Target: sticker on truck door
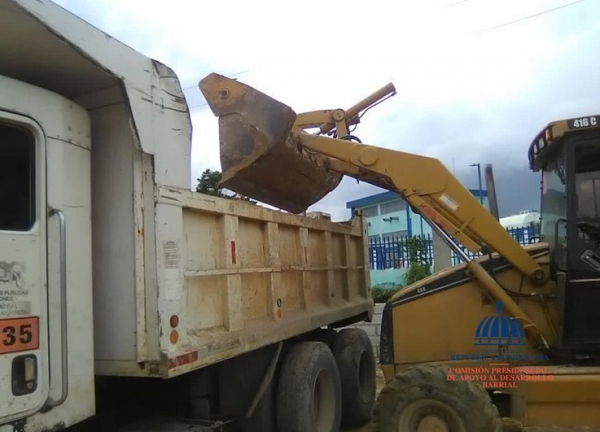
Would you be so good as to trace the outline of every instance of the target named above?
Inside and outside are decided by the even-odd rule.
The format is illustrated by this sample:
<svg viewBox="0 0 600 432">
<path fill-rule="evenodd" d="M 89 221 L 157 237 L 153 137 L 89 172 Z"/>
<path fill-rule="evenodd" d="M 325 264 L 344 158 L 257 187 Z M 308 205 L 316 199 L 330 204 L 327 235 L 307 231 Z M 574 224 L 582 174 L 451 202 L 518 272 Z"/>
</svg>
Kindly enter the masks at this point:
<svg viewBox="0 0 600 432">
<path fill-rule="evenodd" d="M 27 316 L 32 314 L 31 307 L 31 302 L 29 299 L 29 290 L 25 289 L 24 271 L 25 267 L 24 263 L 20 262 L 10 262 L 0 261 L 0 319 L 7 317 Z"/>
<path fill-rule="evenodd" d="M 39 348 L 39 321 L 38 317 L 27 317 L 29 318 L 8 319 L 0 320 L 0 354 L 10 353 L 33 350 Z"/>
</svg>

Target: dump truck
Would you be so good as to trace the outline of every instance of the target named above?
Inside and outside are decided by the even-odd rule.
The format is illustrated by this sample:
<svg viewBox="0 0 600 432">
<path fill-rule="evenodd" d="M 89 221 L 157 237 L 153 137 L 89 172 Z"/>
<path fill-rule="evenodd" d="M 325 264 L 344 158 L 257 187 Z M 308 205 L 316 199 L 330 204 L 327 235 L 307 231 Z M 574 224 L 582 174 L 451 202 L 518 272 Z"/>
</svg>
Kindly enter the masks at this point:
<svg viewBox="0 0 600 432">
<path fill-rule="evenodd" d="M 370 420 L 375 397 L 375 358 L 366 333 L 346 326 L 371 319 L 373 312 L 367 253 L 367 226 L 362 216 L 341 223 L 268 208 L 243 201 L 196 193 L 190 189 L 192 128 L 190 110 L 176 73 L 164 64 L 144 56 L 48 0 L 0 0 L 0 432 L 85 431 L 195 431 L 216 430 L 269 431 L 338 431 L 341 424 L 362 424 Z M 324 172 L 319 179 L 332 189 L 340 182 L 341 174 Z M 310 155 L 303 162 L 320 166 L 326 159 Z M 328 191 L 315 191 L 303 200 L 317 199 Z"/>
<path fill-rule="evenodd" d="M 550 122 L 533 140 L 527 153 L 530 169 L 541 174 L 541 235 L 523 247 L 498 222 L 497 201 L 487 210 L 438 159 L 363 143 L 353 131 L 363 117 L 359 110 L 332 109 L 297 115 L 291 108 L 238 81 L 213 73 L 202 79 L 200 86 L 220 124 L 221 146 L 238 158 L 225 166 L 224 176 L 228 186 L 295 213 L 314 203 L 309 197 L 290 206 L 290 197 L 309 185 L 325 192 L 331 185 L 319 179 L 336 172 L 401 194 L 405 201 L 431 225 L 433 231 L 463 263 L 440 271 L 399 291 L 385 304 L 380 341 L 380 361 L 386 383 L 377 400 L 375 421 L 380 432 L 499 432 L 504 425 L 511 431 L 600 431 L 600 321 L 597 310 L 600 299 L 600 225 L 598 175 L 600 171 L 600 115 L 591 115 Z M 286 175 L 296 180 L 284 188 L 265 182 L 264 168 L 285 157 Z M 311 166 L 320 176 L 308 176 L 305 166 L 292 163 L 309 155 L 326 157 L 324 164 Z M 487 187 L 495 197 L 495 187 L 492 180 Z"/>
</svg>

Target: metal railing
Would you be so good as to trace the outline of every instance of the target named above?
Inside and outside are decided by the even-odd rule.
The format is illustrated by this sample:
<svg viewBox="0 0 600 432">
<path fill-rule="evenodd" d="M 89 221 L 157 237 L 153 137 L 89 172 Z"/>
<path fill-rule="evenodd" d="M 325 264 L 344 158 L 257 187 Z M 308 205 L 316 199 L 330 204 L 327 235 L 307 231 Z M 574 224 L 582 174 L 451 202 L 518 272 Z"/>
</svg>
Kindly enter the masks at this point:
<svg viewBox="0 0 600 432">
<path fill-rule="evenodd" d="M 410 249 L 409 242 L 418 242 L 420 251 L 418 253 L 420 262 L 433 262 L 433 241 L 430 234 L 425 236 L 416 236 L 411 238 L 407 236 L 399 237 L 392 237 L 380 239 L 371 239 L 369 243 L 369 252 L 371 269 L 375 270 L 396 269 L 408 268 L 411 264 Z"/>
<path fill-rule="evenodd" d="M 369 240 L 369 253 L 371 270 L 401 269 L 410 267 L 411 261 L 409 244 L 417 242 L 418 256 L 419 261 L 433 264 L 434 258 L 433 241 L 431 235 L 429 235 L 411 237 L 405 236 L 381 238 L 373 238 Z M 507 228 L 506 230 L 517 240 L 519 244 L 524 245 L 539 242 L 540 229 L 539 224 L 532 223 L 531 225 L 515 228 Z M 471 259 L 476 258 L 482 255 L 481 253 L 474 254 L 461 246 L 461 250 Z M 453 251 L 452 256 L 452 261 L 453 265 L 458 265 L 461 261 L 457 254 Z"/>
</svg>

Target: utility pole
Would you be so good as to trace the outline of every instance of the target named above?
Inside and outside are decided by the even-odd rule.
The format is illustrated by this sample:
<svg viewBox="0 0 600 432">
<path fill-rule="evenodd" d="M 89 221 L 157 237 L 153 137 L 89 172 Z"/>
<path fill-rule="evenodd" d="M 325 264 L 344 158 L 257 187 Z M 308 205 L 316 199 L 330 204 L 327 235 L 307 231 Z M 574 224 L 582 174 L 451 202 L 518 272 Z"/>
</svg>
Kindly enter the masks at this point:
<svg viewBox="0 0 600 432">
<path fill-rule="evenodd" d="M 479 195 L 480 203 L 483 205 L 482 183 L 481 172 L 480 163 L 474 163 L 468 166 L 473 167 L 477 167 L 478 171 L 479 191 Z"/>
<path fill-rule="evenodd" d="M 496 191 L 494 178 L 493 175 L 493 169 L 491 164 L 487 164 L 485 167 L 486 188 L 488 203 L 490 211 L 499 222 L 499 210 Z"/>
</svg>

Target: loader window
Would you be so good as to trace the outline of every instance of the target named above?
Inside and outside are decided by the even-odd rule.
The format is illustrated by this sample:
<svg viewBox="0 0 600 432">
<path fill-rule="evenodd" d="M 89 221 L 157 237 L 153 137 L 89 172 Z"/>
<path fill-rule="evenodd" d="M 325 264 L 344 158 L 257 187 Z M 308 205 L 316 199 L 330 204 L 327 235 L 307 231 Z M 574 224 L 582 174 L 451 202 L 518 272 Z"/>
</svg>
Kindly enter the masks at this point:
<svg viewBox="0 0 600 432">
<path fill-rule="evenodd" d="M 573 200 L 576 226 L 576 234 L 573 239 L 570 246 L 574 255 L 573 260 L 576 269 L 598 272 L 600 268 L 600 144 L 597 140 L 586 141 L 577 144 L 574 154 L 574 165 L 575 169 L 574 176 L 574 188 L 575 196 Z"/>
<path fill-rule="evenodd" d="M 542 221 L 541 230 L 541 234 L 545 242 L 548 242 L 552 251 L 562 251 L 566 249 L 560 247 L 562 243 L 566 243 L 566 233 L 564 229 L 564 224 L 560 223 L 567 218 L 567 203 L 565 163 L 564 156 L 560 156 L 548 163 L 543 171 L 542 186 L 541 215 Z M 565 257 L 559 257 L 562 261 Z"/>
<path fill-rule="evenodd" d="M 26 130 L 18 127 L 0 123 L 0 230 L 9 231 L 29 231 L 35 222 L 35 142 L 33 136 Z"/>
<path fill-rule="evenodd" d="M 577 215 L 578 219 L 596 220 L 600 219 L 600 143 L 592 142 L 578 144 L 576 151 L 576 175 Z"/>
</svg>

